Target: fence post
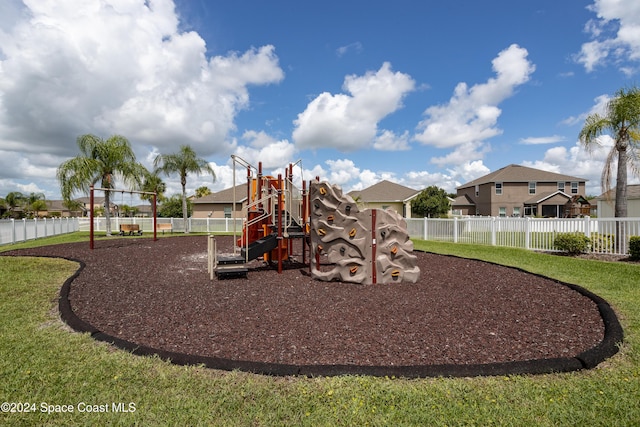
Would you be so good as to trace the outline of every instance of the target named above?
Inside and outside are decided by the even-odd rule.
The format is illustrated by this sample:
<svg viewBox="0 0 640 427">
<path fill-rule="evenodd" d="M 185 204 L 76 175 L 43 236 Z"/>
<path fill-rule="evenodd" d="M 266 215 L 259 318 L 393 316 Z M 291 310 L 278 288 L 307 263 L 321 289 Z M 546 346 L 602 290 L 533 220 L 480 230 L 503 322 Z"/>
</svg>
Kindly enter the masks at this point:
<svg viewBox="0 0 640 427">
<path fill-rule="evenodd" d="M 27 240 L 27 227 L 26 218 L 23 218 L 23 222 L 22 220 L 23 226 L 23 241 L 26 242 Z"/>
<path fill-rule="evenodd" d="M 525 249 L 529 250 L 530 249 L 531 241 L 531 217 L 526 217 L 525 228 Z"/>
<path fill-rule="evenodd" d="M 454 227 L 453 231 L 454 237 L 454 243 L 458 243 L 458 218 L 456 217 L 454 217 L 454 223 L 453 227 Z"/>
<path fill-rule="evenodd" d="M 423 220 L 423 240 L 427 240 L 427 217 L 424 217 Z"/>
<path fill-rule="evenodd" d="M 13 218 L 11 218 L 12 228 L 12 244 L 15 244 L 16 242 L 16 228 L 15 219 Z"/>
<path fill-rule="evenodd" d="M 590 228 L 591 223 L 591 219 L 590 216 L 585 216 L 584 219 L 584 228 L 585 236 L 588 238 L 592 237 L 591 236 Z"/>
<path fill-rule="evenodd" d="M 495 217 L 491 217 L 491 243 L 494 247 L 496 245 L 497 241 L 497 237 L 496 235 L 497 233 L 496 229 L 497 230 L 496 226 L 497 218 Z"/>
</svg>

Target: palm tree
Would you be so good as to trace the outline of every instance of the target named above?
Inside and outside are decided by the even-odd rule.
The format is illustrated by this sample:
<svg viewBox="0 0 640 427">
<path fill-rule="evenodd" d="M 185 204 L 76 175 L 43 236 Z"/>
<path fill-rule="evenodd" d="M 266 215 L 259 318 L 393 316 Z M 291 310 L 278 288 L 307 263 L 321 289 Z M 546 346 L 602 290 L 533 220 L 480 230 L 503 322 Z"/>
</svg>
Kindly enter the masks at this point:
<svg viewBox="0 0 640 427">
<path fill-rule="evenodd" d="M 164 193 L 166 192 L 166 184 L 162 180 L 155 170 L 154 172 L 150 172 L 145 176 L 144 181 L 142 185 L 142 191 L 152 193 L 156 193 L 156 201 L 160 202 L 165 199 Z M 151 201 L 153 196 L 149 194 L 141 194 L 140 197 L 142 200 Z"/>
<path fill-rule="evenodd" d="M 26 197 L 26 201 L 25 206 L 30 216 L 35 212 L 35 216 L 37 217 L 40 210 L 46 209 L 45 195 L 42 193 L 36 193 L 32 192 L 29 196 Z"/>
<path fill-rule="evenodd" d="M 208 195 L 211 194 L 211 190 L 206 186 L 200 186 L 202 187 L 198 187 L 195 191 L 195 194 L 196 198 L 200 198 Z"/>
<path fill-rule="evenodd" d="M 599 137 L 606 133 L 610 133 L 615 143 L 608 155 L 601 177 L 602 191 L 610 194 L 611 186 L 612 169 L 617 157 L 617 166 L 614 217 L 627 217 L 627 169 L 631 168 L 633 173 L 638 174 L 639 168 L 638 157 L 640 153 L 640 89 L 634 86 L 628 89 L 620 89 L 608 103 L 606 107 L 605 116 L 596 113 L 588 116 L 579 135 L 580 142 L 590 152 L 594 146 L 599 144 Z"/>
<path fill-rule="evenodd" d="M 187 174 L 192 173 L 199 174 L 204 172 L 209 173 L 213 176 L 215 182 L 215 173 L 207 161 L 198 157 L 193 149 L 188 145 L 181 145 L 179 153 L 169 154 L 159 154 L 154 161 L 154 165 L 156 172 L 170 175 L 175 173 L 179 174 L 182 187 L 182 207 L 184 227 L 184 232 L 188 233 L 187 215 L 188 217 L 186 190 Z"/>
<path fill-rule="evenodd" d="M 25 200 L 25 196 L 20 192 L 9 192 L 5 198 L 5 202 L 8 208 L 9 214 L 10 216 L 14 217 L 16 208 L 22 206 Z"/>
<path fill-rule="evenodd" d="M 91 134 L 86 134 L 78 137 L 77 142 L 81 154 L 62 163 L 57 170 L 57 177 L 61 187 L 62 196 L 65 201 L 69 201 L 75 191 L 89 192 L 91 186 L 100 183 L 100 187 L 107 189 L 115 188 L 115 178 L 122 178 L 125 183 L 130 185 L 139 186 L 147 171 L 142 165 L 136 162 L 135 155 L 128 140 L 124 136 L 114 135 L 105 140 Z M 104 191 L 105 199 L 106 235 L 111 235 L 110 210 L 110 191 Z"/>
</svg>

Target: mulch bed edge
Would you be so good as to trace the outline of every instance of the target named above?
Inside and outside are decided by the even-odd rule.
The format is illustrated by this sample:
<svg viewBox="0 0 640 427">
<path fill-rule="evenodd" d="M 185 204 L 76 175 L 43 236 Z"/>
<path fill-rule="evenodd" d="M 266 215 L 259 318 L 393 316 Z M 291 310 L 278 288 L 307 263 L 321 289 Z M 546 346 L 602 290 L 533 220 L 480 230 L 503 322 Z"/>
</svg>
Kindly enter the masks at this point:
<svg viewBox="0 0 640 427">
<path fill-rule="evenodd" d="M 397 366 L 320 365 L 294 365 L 257 362 L 193 355 L 156 349 L 120 339 L 104 333 L 77 316 L 71 307 L 69 296 L 71 283 L 85 267 L 84 262 L 76 259 L 61 257 L 74 262 L 78 262 L 80 266 L 76 272 L 63 283 L 59 296 L 59 310 L 62 320 L 76 331 L 90 333 L 94 339 L 109 343 L 118 348 L 141 356 L 156 356 L 177 365 L 202 365 L 208 368 L 231 371 L 236 370 L 274 376 L 323 376 L 356 375 L 381 376 L 403 378 L 497 376 L 527 374 L 544 374 L 576 371 L 584 369 L 590 369 L 617 353 L 623 340 L 623 330 L 613 309 L 605 300 L 580 286 L 557 281 L 556 282 L 569 287 L 594 301 L 597 305 L 605 327 L 604 338 L 598 345 L 574 357 L 481 364 L 455 364 L 433 365 Z"/>
</svg>

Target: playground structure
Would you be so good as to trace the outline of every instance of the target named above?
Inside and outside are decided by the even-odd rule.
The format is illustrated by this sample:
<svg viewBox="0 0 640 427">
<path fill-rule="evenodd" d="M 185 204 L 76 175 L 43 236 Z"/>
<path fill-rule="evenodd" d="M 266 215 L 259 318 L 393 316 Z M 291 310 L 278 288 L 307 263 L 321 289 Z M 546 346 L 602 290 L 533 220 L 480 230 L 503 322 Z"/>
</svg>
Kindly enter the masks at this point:
<svg viewBox="0 0 640 427">
<path fill-rule="evenodd" d="M 316 256 L 316 262 L 311 264 L 311 274 L 313 278 L 324 281 L 335 280 L 365 284 L 386 283 L 405 281 L 414 283 L 418 280 L 420 271 L 417 265 L 417 257 L 412 254 L 413 244 L 406 230 L 406 223 L 401 215 L 392 210 L 374 209 L 365 209 L 361 211 L 351 197 L 343 194 L 339 187 L 323 182 L 310 182 L 310 197 L 312 208 L 310 219 L 311 250 Z M 322 255 L 326 255 L 330 266 L 328 270 L 321 267 L 319 260 Z"/>
<path fill-rule="evenodd" d="M 234 227 L 234 238 L 239 255 L 235 249 L 233 255 L 217 256 L 214 239 L 209 251 L 213 254 L 213 267 L 210 260 L 210 273 L 212 277 L 214 272 L 219 279 L 248 275 L 248 262 L 262 257 L 264 261 L 277 266 L 278 273 L 282 273 L 283 262 L 291 260 L 294 253 L 294 241 L 301 241 L 302 264 L 307 264 L 307 246 L 309 246 L 309 268 L 313 278 L 324 281 L 338 280 L 364 284 L 385 283 L 407 281 L 415 283 L 420 276 L 416 257 L 412 254 L 413 244 L 409 239 L 404 219 L 394 211 L 375 209 L 367 209 L 360 211 L 351 197 L 343 194 L 340 188 L 315 179 L 309 182 L 309 192 L 305 180 L 301 179 L 302 191 L 294 185 L 294 164 L 290 164 L 285 171 L 285 178 L 280 174 L 276 177 L 263 175 L 261 162 L 256 168 L 237 156 L 232 156 L 234 167 L 234 208 L 237 200 L 235 193 L 235 168 L 238 163 L 247 169 L 247 205 L 242 209 L 244 220 L 241 236 L 237 238 Z M 328 262 L 321 264 L 324 256 Z"/>
<path fill-rule="evenodd" d="M 245 266 L 248 262 L 261 257 L 271 264 L 277 263 L 278 273 L 282 272 L 283 262 L 289 260 L 294 250 L 294 240 L 302 240 L 302 263 L 306 258 L 306 250 L 304 239 L 307 235 L 305 231 L 308 215 L 306 191 L 306 183 L 302 180 L 303 188 L 301 192 L 293 183 L 293 172 L 294 164 L 290 164 L 286 170 L 284 180 L 281 174 L 276 177 L 263 174 L 261 162 L 255 167 L 237 156 L 232 156 L 234 168 L 234 192 L 233 213 L 236 214 L 235 208 L 237 199 L 235 188 L 236 165 L 239 164 L 247 169 L 247 205 L 243 208 L 244 222 L 241 236 L 237 238 L 234 220 L 234 239 L 241 253 L 234 252 L 233 256 L 217 256 L 214 248 L 215 260 L 215 272 L 218 278 L 237 276 L 246 276 L 249 269 Z"/>
<path fill-rule="evenodd" d="M 94 250 L 94 204 L 95 200 L 94 195 L 94 191 L 98 190 L 99 191 L 116 193 L 119 192 L 123 194 L 126 192 L 132 195 L 134 194 L 144 194 L 152 196 L 153 233 L 153 237 L 154 241 L 157 241 L 157 193 L 131 190 L 94 187 L 93 184 L 90 188 L 90 199 L 89 203 L 90 207 L 89 216 L 91 218 L 90 225 L 90 249 Z M 119 233 L 121 236 L 128 232 L 130 236 L 134 233 L 141 235 L 143 231 L 138 228 L 134 228 L 133 225 L 122 224 Z"/>
</svg>

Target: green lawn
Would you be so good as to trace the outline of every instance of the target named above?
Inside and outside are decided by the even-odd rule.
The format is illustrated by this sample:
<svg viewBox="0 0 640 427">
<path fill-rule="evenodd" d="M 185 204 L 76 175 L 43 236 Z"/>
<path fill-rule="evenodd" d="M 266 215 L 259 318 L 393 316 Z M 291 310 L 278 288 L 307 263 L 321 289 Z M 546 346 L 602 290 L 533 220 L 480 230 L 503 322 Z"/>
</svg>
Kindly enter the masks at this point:
<svg viewBox="0 0 640 427">
<path fill-rule="evenodd" d="M 416 248 L 436 252 L 483 259 L 520 268 L 581 285 L 606 299 L 617 312 L 625 331 L 625 342 L 620 353 L 594 370 L 551 375 L 471 378 L 433 378 L 414 380 L 349 376 L 323 378 L 269 377 L 237 372 L 224 372 L 195 367 L 174 366 L 155 358 L 134 356 L 93 340 L 87 334 L 71 333 L 57 317 L 57 297 L 60 286 L 78 267 L 74 263 L 62 260 L 0 257 L 0 402 L 15 402 L 12 408 L 36 412 L 0 413 L 0 425 L 226 425 L 235 426 L 287 425 L 330 426 L 443 425 L 576 426 L 635 426 L 640 422 L 640 266 L 584 260 L 540 254 L 514 249 L 444 243 L 416 241 Z M 86 234 L 75 233 L 20 245 L 1 247 L 0 251 L 30 245 L 46 244 L 88 239 Z M 65 409 L 73 412 L 45 412 Z M 88 408 L 104 412 L 87 412 Z"/>
</svg>

